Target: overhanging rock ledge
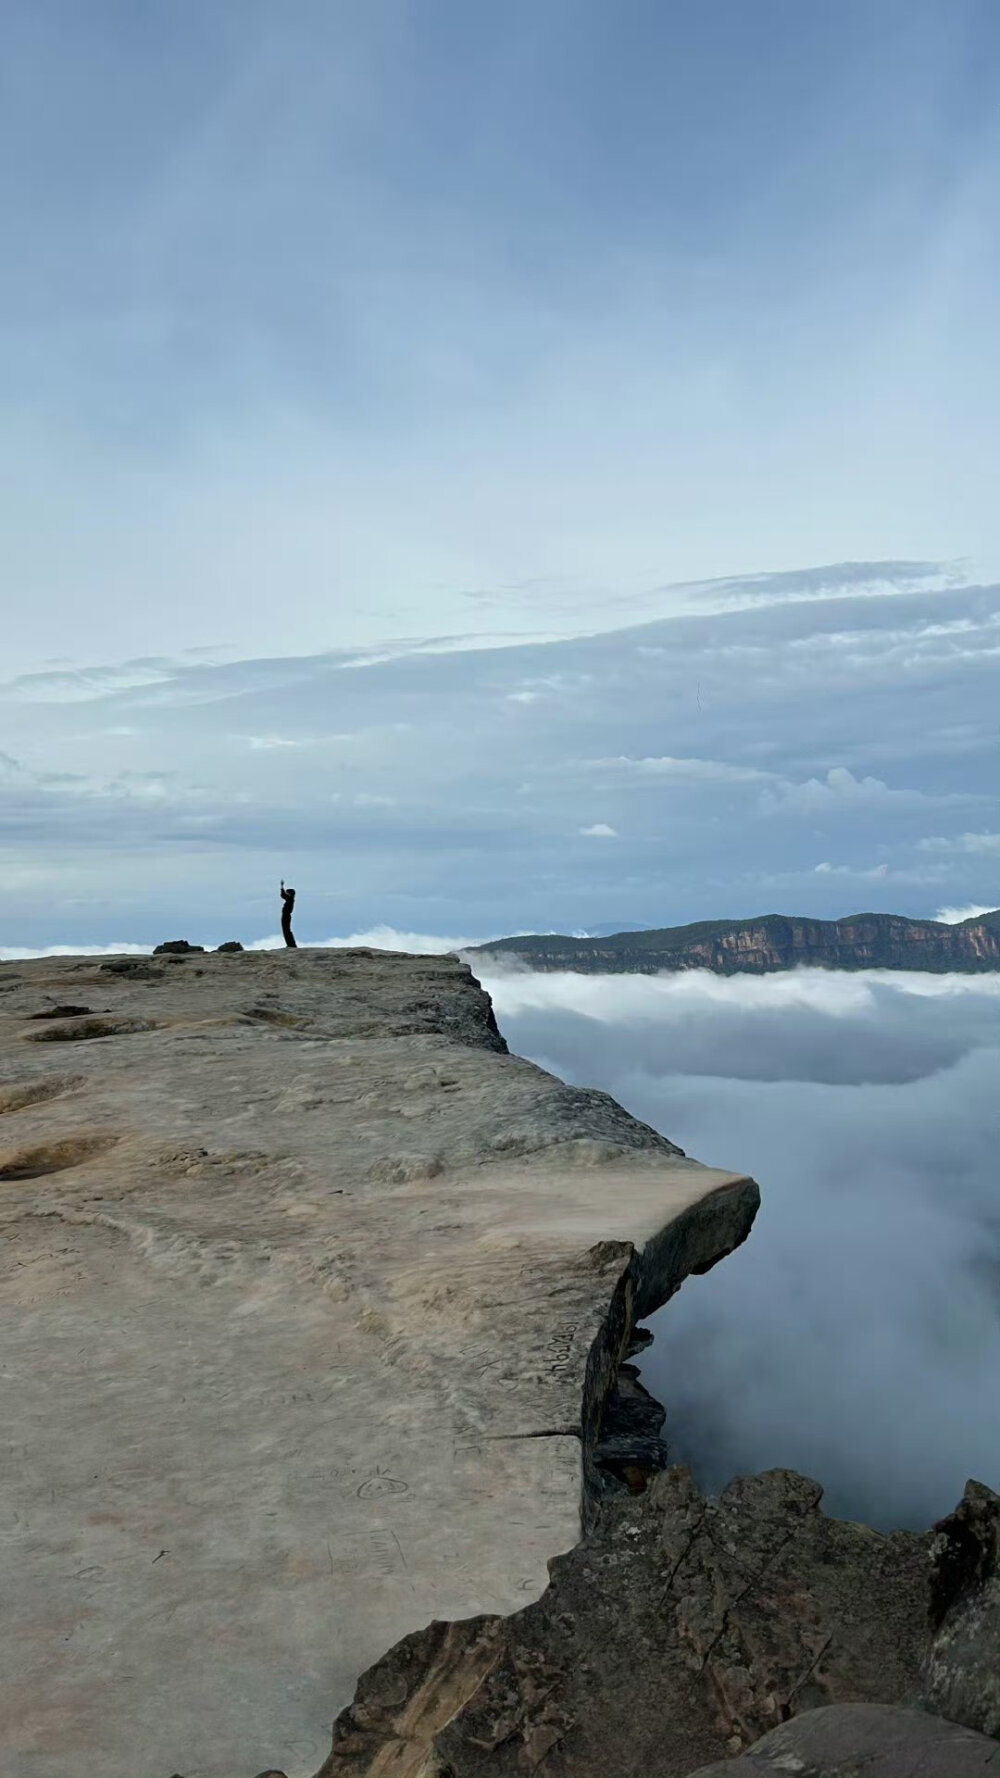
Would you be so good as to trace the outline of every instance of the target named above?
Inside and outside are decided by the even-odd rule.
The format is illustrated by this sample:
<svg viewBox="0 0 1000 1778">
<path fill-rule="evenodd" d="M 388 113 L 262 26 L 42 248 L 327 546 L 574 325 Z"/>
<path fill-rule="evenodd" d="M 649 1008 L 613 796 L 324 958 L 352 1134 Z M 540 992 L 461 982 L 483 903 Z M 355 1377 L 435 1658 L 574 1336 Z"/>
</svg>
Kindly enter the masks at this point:
<svg viewBox="0 0 1000 1778">
<path fill-rule="evenodd" d="M 0 1626 L 0 1745 L 18 1778 L 246 1777 L 269 1766 L 298 1776 L 315 1772 L 330 1748 L 330 1720 L 377 1657 L 425 1624 L 514 1613 L 546 1589 L 549 1560 L 575 1545 L 601 1411 L 637 1319 L 745 1239 L 759 1203 L 753 1181 L 698 1165 L 603 1094 L 571 1088 L 506 1051 L 487 998 L 458 959 L 303 949 L 287 952 L 50 959 L 0 966 L 0 1318 L 7 1371 L 8 1482 L 1 1505 L 5 1607 Z"/>
</svg>

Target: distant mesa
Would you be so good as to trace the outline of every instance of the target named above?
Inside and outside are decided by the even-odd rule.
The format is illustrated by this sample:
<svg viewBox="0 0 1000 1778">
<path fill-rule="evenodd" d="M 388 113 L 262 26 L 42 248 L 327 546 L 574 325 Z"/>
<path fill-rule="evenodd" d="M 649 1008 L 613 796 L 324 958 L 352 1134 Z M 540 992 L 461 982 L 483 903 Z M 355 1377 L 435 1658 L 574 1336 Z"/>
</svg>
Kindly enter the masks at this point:
<svg viewBox="0 0 1000 1778">
<path fill-rule="evenodd" d="M 883 969 L 934 972 L 977 973 L 1000 970 L 1000 910 L 952 924 L 888 914 L 863 913 L 832 921 L 772 914 L 744 920 L 710 920 L 673 928 L 632 930 L 585 938 L 554 934 L 511 937 L 472 948 L 465 954 L 514 960 L 534 970 L 586 973 L 657 973 L 701 969 L 725 975 L 740 973 L 763 974 L 807 966 L 839 970 Z"/>
</svg>

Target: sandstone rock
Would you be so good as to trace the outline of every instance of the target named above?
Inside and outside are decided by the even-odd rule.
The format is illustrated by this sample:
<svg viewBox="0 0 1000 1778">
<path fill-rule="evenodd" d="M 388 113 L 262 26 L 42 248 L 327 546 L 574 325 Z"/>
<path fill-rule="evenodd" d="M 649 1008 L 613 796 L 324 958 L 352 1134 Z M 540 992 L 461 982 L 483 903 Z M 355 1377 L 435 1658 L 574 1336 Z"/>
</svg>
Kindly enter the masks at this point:
<svg viewBox="0 0 1000 1778">
<path fill-rule="evenodd" d="M 109 974 L 136 979 L 155 980 L 162 979 L 162 967 L 151 963 L 146 957 L 127 956 L 110 958 L 99 965 L 101 974 Z"/>
<path fill-rule="evenodd" d="M 548 1592 L 515 1616 L 432 1627 L 410 1638 L 365 1676 L 353 1706 L 335 1724 L 333 1752 L 319 1778 L 355 1778 L 383 1768 L 398 1778 L 419 1778 L 425 1768 L 443 1778 L 527 1778 L 544 1758 L 545 1778 L 604 1778 L 620 1770 L 650 1778 L 682 1778 L 698 1765 L 750 1744 L 785 1718 L 830 1702 L 860 1699 L 892 1704 L 914 1696 L 928 1639 L 931 1534 L 884 1534 L 822 1514 L 820 1485 L 784 1470 L 736 1479 L 716 1501 L 706 1500 L 683 1467 L 656 1476 L 643 1498 L 602 1508 L 584 1544 L 553 1561 Z"/>
<path fill-rule="evenodd" d="M 690 1778 L 991 1778 L 1000 1773 L 1000 1746 L 994 1740 L 916 1710 L 862 1703 L 841 1705 L 813 1710 L 765 1735 L 746 1755 L 701 1768 Z"/>
<path fill-rule="evenodd" d="M 595 1457 L 606 1404 L 638 1318 L 747 1236 L 759 1197 L 752 1181 L 700 1167 L 605 1096 L 572 1089 L 507 1052 L 487 999 L 457 959 L 298 949 L 240 957 L 56 958 L 0 966 L 0 1333 L 7 1382 L 3 1427 L 10 1451 L 0 1509 L 4 1592 L 0 1626 L 0 1740 L 7 1771 L 43 1778 L 132 1778 L 177 1770 L 193 1778 L 243 1778 L 266 1767 L 302 1778 L 329 1753 L 331 1720 L 378 1657 L 434 1619 L 443 1622 L 439 1666 L 447 1667 L 471 1616 L 501 1622 L 546 1588 L 548 1559 L 578 1542 L 585 1475 L 597 1496 L 605 1478 Z M 34 1022 L 39 1007 L 92 1004 L 94 1013 Z M 536 1747 L 552 1728 L 533 1723 Z"/>
<path fill-rule="evenodd" d="M 956 1511 L 936 1525 L 933 1548 L 934 1570 L 932 1609 L 938 1630 L 926 1660 L 923 1700 L 928 1707 L 953 1721 L 995 1737 L 1000 1735 L 1000 1498 L 988 1488 L 971 1480 Z"/>
</svg>

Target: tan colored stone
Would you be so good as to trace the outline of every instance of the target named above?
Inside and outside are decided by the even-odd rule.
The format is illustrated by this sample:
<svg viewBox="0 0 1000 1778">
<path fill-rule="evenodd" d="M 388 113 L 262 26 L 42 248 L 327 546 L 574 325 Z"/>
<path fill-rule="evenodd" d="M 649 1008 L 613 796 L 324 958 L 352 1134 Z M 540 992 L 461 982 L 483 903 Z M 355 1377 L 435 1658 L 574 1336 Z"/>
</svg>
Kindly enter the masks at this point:
<svg viewBox="0 0 1000 1778">
<path fill-rule="evenodd" d="M 139 1778 L 177 1771 L 189 1778 L 244 1778 L 269 1764 L 298 1778 L 328 1753 L 330 1721 L 376 1656 L 430 1620 L 510 1612 L 545 1589 L 548 1560 L 578 1539 L 583 1455 L 634 1320 L 745 1237 L 758 1203 L 753 1182 L 698 1166 L 603 1095 L 572 1089 L 504 1051 L 485 998 L 456 959 L 304 951 L 0 964 L 0 1298 L 6 1455 L 0 1510 L 0 1748 L 14 1778 Z"/>
</svg>

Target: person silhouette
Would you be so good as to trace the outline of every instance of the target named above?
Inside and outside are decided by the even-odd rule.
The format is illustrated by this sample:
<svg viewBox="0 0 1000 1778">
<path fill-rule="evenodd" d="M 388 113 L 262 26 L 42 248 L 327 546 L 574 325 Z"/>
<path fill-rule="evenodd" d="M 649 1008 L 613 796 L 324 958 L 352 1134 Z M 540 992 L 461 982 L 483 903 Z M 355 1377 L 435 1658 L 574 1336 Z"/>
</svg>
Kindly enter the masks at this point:
<svg viewBox="0 0 1000 1778">
<path fill-rule="evenodd" d="M 297 948 L 297 944 L 291 928 L 291 922 L 296 893 L 293 888 L 286 889 L 283 879 L 280 885 L 282 902 L 281 927 L 286 947 Z"/>
</svg>

